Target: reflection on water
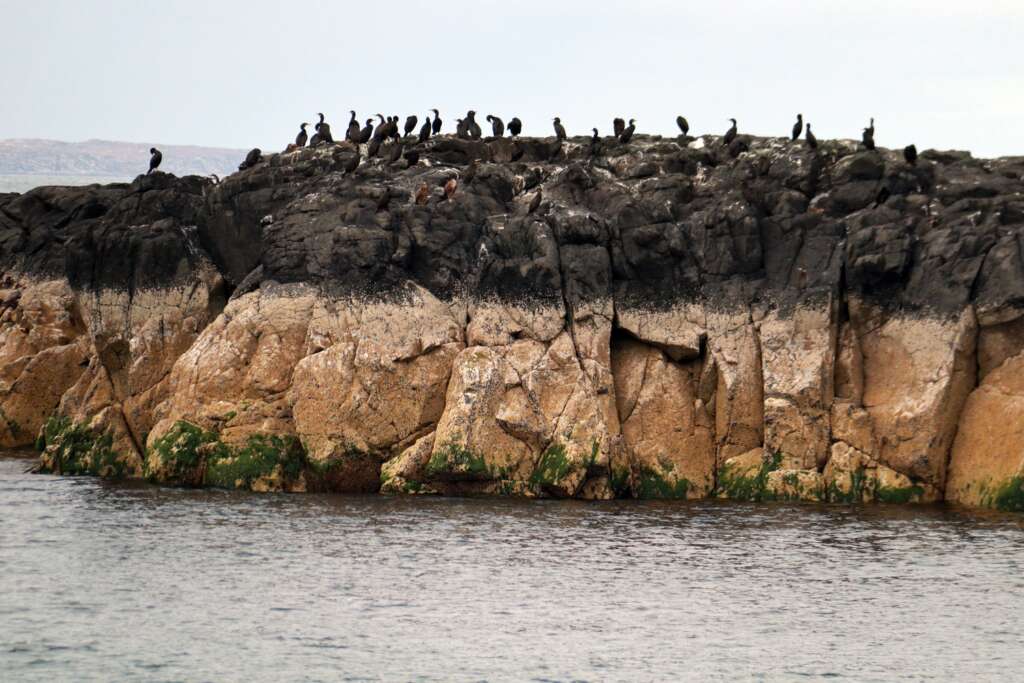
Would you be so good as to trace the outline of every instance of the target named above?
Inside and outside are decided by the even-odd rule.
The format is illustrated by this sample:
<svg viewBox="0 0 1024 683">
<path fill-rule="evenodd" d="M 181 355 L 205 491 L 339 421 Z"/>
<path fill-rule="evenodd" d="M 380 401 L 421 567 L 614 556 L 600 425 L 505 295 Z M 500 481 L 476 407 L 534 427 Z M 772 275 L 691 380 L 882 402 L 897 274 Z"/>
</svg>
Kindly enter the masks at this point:
<svg viewBox="0 0 1024 683">
<path fill-rule="evenodd" d="M 839 677 L 857 680 L 928 677 L 1008 679 L 1018 676 L 1024 665 L 1024 522 L 1021 517 L 931 508 L 817 506 L 489 500 L 264 494 L 187 490 L 23 474 L 26 460 L 0 459 L 0 677 L 4 680 L 623 680 Z"/>
</svg>

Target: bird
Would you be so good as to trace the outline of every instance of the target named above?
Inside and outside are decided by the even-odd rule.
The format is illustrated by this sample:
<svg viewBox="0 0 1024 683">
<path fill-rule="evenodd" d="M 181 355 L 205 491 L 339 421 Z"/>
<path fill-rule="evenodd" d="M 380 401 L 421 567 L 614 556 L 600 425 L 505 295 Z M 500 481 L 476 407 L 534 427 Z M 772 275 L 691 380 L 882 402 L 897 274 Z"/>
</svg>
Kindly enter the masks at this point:
<svg viewBox="0 0 1024 683">
<path fill-rule="evenodd" d="M 295 139 L 295 145 L 300 148 L 305 146 L 307 142 L 309 136 L 305 129 L 310 123 L 302 123 L 300 126 L 300 131 Z"/>
<path fill-rule="evenodd" d="M 556 135 L 557 140 L 560 141 L 566 139 L 567 135 L 565 130 L 558 116 L 553 119 L 553 125 Z"/>
<path fill-rule="evenodd" d="M 635 119 L 630 119 L 629 124 L 622 133 L 619 137 L 620 143 L 624 144 L 628 143 L 631 139 L 635 131 Z"/>
<path fill-rule="evenodd" d="M 432 134 L 437 135 L 441 131 L 442 125 L 442 121 L 440 117 L 437 109 L 432 109 L 434 114 L 434 118 L 432 124 Z"/>
<path fill-rule="evenodd" d="M 239 165 L 238 170 L 240 171 L 245 170 L 254 166 L 261 161 L 262 157 L 261 149 L 257 148 L 253 148 L 247 155 L 244 161 Z"/>
<path fill-rule="evenodd" d="M 802 114 L 798 114 L 796 123 L 793 126 L 792 131 L 792 135 L 791 140 L 794 141 L 798 140 L 803 130 L 803 121 Z"/>
<path fill-rule="evenodd" d="M 622 135 L 623 131 L 625 130 L 626 124 L 624 120 L 620 118 L 615 118 L 613 121 L 613 133 L 616 138 Z"/>
<path fill-rule="evenodd" d="M 380 120 L 375 129 L 370 140 L 375 140 L 382 141 L 387 134 L 387 125 L 384 116 L 378 112 L 377 116 Z"/>
<path fill-rule="evenodd" d="M 321 141 L 331 144 L 334 142 L 331 132 L 329 124 L 325 122 L 323 113 L 319 113 L 320 121 L 317 125 L 316 129 L 320 136 Z"/>
<path fill-rule="evenodd" d="M 401 137 L 399 133 L 399 129 L 398 124 L 399 119 L 398 115 L 393 115 L 395 116 L 390 117 L 391 124 L 390 131 L 390 136 L 393 140 L 398 141 Z"/>
<path fill-rule="evenodd" d="M 413 130 L 415 130 L 418 121 L 418 117 L 415 115 L 411 115 L 406 118 L 404 126 L 404 135 L 407 136 L 411 134 Z"/>
<path fill-rule="evenodd" d="M 517 137 L 521 133 L 522 127 L 522 123 L 518 117 L 513 117 L 509 122 L 507 127 L 509 132 L 512 137 Z"/>
<path fill-rule="evenodd" d="M 869 128 L 864 128 L 862 136 L 862 142 L 864 146 L 867 150 L 875 150 L 875 143 L 872 130 Z"/>
<path fill-rule="evenodd" d="M 414 149 L 410 149 L 403 154 L 403 157 L 407 163 L 407 167 L 411 167 L 416 165 L 419 161 L 420 155 L 419 151 Z"/>
<path fill-rule="evenodd" d="M 906 162 L 910 165 L 916 165 L 916 163 L 918 156 L 916 145 L 912 144 L 904 148 L 903 152 Z"/>
<path fill-rule="evenodd" d="M 415 205 L 424 205 L 427 203 L 430 193 L 428 184 L 424 182 L 419 188 L 415 196 Z"/>
<path fill-rule="evenodd" d="M 344 164 L 343 169 L 346 175 L 349 174 L 354 173 L 358 167 L 360 162 L 360 154 L 359 149 L 357 146 L 355 155 Z"/>
<path fill-rule="evenodd" d="M 723 138 L 724 145 L 730 145 L 737 135 L 737 123 L 736 119 L 731 118 L 729 119 L 732 123 L 732 127 L 728 129 Z"/>
<path fill-rule="evenodd" d="M 375 158 L 383 141 L 383 136 L 375 135 L 371 139 L 367 147 L 367 158 Z"/>
<path fill-rule="evenodd" d="M 510 156 L 510 161 L 517 162 L 522 159 L 525 154 L 525 147 L 516 141 L 513 147 L 512 152 Z"/>
<path fill-rule="evenodd" d="M 592 145 L 596 145 L 599 141 L 599 132 L 597 128 L 592 128 L 593 133 L 592 140 L 591 138 Z"/>
<path fill-rule="evenodd" d="M 394 163 L 401 157 L 403 146 L 401 142 L 397 141 L 392 141 L 386 160 L 389 165 Z"/>
<path fill-rule="evenodd" d="M 530 214 L 534 213 L 539 207 L 541 203 L 542 199 L 542 190 L 538 188 L 530 202 L 527 209 L 527 213 Z"/>
<path fill-rule="evenodd" d="M 879 191 L 876 196 L 874 207 L 876 208 L 885 203 L 891 196 L 891 192 L 889 188 L 884 185 Z"/>
<path fill-rule="evenodd" d="M 354 110 L 350 112 L 351 116 L 346 133 L 345 139 L 352 142 L 357 143 L 361 134 L 361 129 L 356 116 L 356 112 Z"/>
<path fill-rule="evenodd" d="M 361 144 L 366 144 L 372 136 L 374 128 L 373 119 L 370 118 L 366 120 L 366 124 L 361 130 L 358 142 Z"/>
<path fill-rule="evenodd" d="M 809 122 L 806 126 L 806 141 L 808 146 L 812 149 L 817 149 L 818 144 L 816 138 L 811 130 L 811 125 Z"/>
<path fill-rule="evenodd" d="M 498 117 L 491 115 L 487 115 L 486 120 L 491 123 L 493 136 L 499 138 L 503 136 L 505 128 L 503 121 Z"/>
<path fill-rule="evenodd" d="M 445 183 L 444 187 L 444 191 L 446 196 L 450 202 L 456 190 L 458 184 L 456 179 L 452 177 Z"/>
<path fill-rule="evenodd" d="M 475 111 L 469 110 L 465 122 L 466 128 L 469 135 L 472 139 L 478 139 L 483 135 L 480 127 L 475 120 Z"/>
<path fill-rule="evenodd" d="M 676 117 L 676 122 L 681 131 L 684 136 L 688 135 L 690 127 L 688 122 L 686 118 L 680 115 Z"/>
<path fill-rule="evenodd" d="M 418 137 L 420 143 L 426 142 L 430 138 L 431 132 L 431 123 L 429 115 L 425 120 L 419 132 L 419 139 Z"/>
<path fill-rule="evenodd" d="M 150 149 L 151 157 L 147 174 L 151 173 L 159 167 L 162 161 L 162 154 L 159 150 L 154 147 Z"/>
<path fill-rule="evenodd" d="M 456 137 L 464 139 L 464 138 L 468 138 L 468 127 L 463 119 L 457 119 L 456 133 Z"/>
<path fill-rule="evenodd" d="M 869 125 L 868 130 L 869 130 L 872 137 L 873 138 L 875 131 L 874 119 L 872 116 L 869 120 Z"/>
</svg>

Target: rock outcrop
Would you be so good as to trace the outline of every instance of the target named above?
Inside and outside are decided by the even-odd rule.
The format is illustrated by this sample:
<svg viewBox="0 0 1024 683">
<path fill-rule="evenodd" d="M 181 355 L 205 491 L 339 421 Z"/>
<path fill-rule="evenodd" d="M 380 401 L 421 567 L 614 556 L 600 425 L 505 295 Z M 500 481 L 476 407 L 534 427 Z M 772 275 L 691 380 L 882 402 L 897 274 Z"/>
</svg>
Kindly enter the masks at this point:
<svg viewBox="0 0 1024 683">
<path fill-rule="evenodd" d="M 0 199 L 0 446 L 39 445 L 43 470 L 255 489 L 546 496 L 911 502 L 949 501 L 1013 509 L 1024 507 L 1024 463 L 1018 445 L 1024 413 L 1024 261 L 1024 159 L 975 160 L 965 153 L 924 152 L 914 167 L 889 150 L 863 151 L 847 141 L 823 142 L 816 151 L 786 140 L 745 137 L 727 149 L 715 137 L 666 139 L 637 135 L 628 146 L 614 142 L 437 138 L 420 146 L 419 164 L 365 158 L 349 172 L 356 151 L 349 143 L 280 153 L 221 181 L 153 173 L 130 184 L 37 190 Z"/>
</svg>

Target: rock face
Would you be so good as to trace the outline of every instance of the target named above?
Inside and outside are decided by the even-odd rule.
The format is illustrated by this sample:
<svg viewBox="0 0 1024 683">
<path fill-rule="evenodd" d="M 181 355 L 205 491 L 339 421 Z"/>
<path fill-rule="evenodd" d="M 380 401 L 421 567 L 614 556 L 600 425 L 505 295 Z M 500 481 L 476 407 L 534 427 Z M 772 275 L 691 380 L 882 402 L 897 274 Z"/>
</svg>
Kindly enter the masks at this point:
<svg viewBox="0 0 1024 683">
<path fill-rule="evenodd" d="M 635 138 L 626 146 L 614 141 L 436 138 L 421 146 L 417 165 L 365 158 L 350 172 L 357 151 L 348 143 L 277 154 L 220 182 L 154 173 L 128 185 L 50 188 L 0 198 L 0 446 L 38 444 L 43 470 L 264 490 L 523 495 L 599 499 L 616 497 L 965 503 L 1014 509 L 1024 497 L 1019 427 L 1024 420 L 1024 254 L 1024 159 L 975 160 L 966 154 L 925 151 L 915 167 L 888 150 L 860 151 L 851 142 L 823 142 L 816 151 L 786 140 L 743 137 L 727 149 L 717 138 Z"/>
</svg>

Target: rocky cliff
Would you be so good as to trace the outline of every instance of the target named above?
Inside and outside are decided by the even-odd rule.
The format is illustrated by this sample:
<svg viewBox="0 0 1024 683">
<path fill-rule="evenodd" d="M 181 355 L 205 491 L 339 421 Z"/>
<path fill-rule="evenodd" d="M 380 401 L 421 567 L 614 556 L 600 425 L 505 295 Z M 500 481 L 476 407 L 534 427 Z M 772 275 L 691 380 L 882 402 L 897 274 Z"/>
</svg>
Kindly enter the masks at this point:
<svg viewBox="0 0 1024 683">
<path fill-rule="evenodd" d="M 258 489 L 535 495 L 597 499 L 614 497 L 779 499 L 904 502 L 946 501 L 1011 509 L 1024 508 L 1024 159 L 975 160 L 965 153 L 924 152 L 914 167 L 889 150 L 863 151 L 841 140 L 810 150 L 802 143 L 742 136 L 728 148 L 713 138 L 637 138 L 630 143 L 520 139 L 470 141 L 443 137 L 418 146 L 420 162 L 369 160 L 346 172 L 357 151 L 345 144 L 279 154 L 220 182 L 157 173 L 124 185 L 41 189 L 0 198 L 0 445 L 39 444 L 44 470 Z"/>
</svg>

